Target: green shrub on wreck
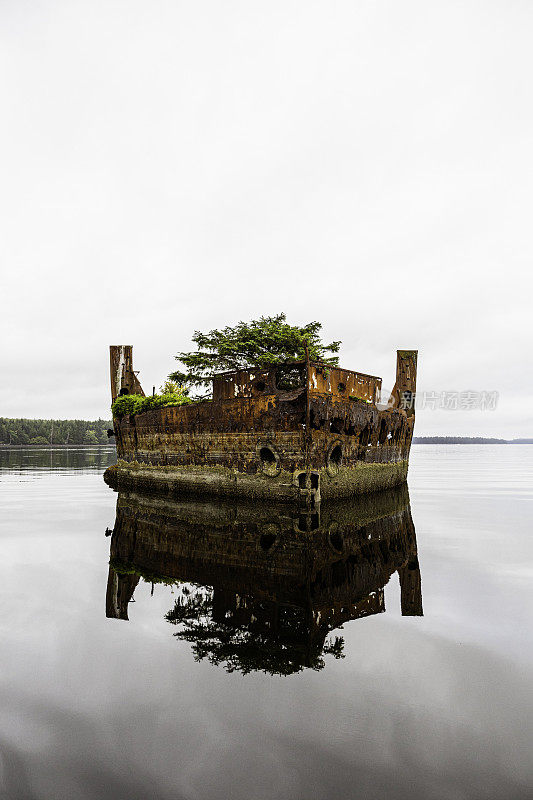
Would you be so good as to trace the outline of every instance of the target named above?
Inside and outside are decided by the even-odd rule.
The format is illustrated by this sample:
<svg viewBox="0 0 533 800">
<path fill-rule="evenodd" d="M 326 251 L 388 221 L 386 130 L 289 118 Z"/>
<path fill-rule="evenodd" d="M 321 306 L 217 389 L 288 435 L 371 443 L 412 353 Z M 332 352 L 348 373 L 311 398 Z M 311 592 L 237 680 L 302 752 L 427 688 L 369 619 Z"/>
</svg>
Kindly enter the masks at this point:
<svg viewBox="0 0 533 800">
<path fill-rule="evenodd" d="M 153 395 L 145 397 L 140 395 L 123 395 L 118 397 L 111 406 L 113 417 L 119 418 L 125 415 L 130 415 L 157 408 L 168 406 L 180 406 L 191 402 L 191 400 L 183 390 L 178 391 Z"/>
<path fill-rule="evenodd" d="M 140 411 L 142 402 L 145 398 L 140 395 L 121 395 L 113 403 L 111 407 L 113 417 L 121 417 L 130 414 L 134 414 Z"/>
</svg>

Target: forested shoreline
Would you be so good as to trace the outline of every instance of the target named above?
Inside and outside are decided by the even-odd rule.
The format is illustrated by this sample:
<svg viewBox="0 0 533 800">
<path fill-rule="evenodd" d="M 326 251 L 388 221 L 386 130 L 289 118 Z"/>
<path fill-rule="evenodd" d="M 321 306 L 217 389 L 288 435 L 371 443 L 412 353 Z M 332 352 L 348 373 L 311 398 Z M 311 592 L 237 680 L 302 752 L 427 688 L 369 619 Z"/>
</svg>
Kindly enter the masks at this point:
<svg viewBox="0 0 533 800">
<path fill-rule="evenodd" d="M 113 427 L 112 421 L 99 419 L 94 421 L 80 420 L 63 420 L 12 418 L 0 418 L 0 446 L 69 446 L 84 445 L 89 446 L 114 444 L 114 439 L 108 438 L 107 431 Z"/>
<path fill-rule="evenodd" d="M 76 420 L 27 419 L 23 418 L 14 419 L 0 417 L 0 447 L 51 446 L 65 447 L 72 446 L 82 446 L 113 445 L 115 440 L 107 436 L 107 431 L 113 428 L 113 421 L 99 419 L 94 421 Z M 533 443 L 533 439 L 517 439 L 509 440 L 496 438 L 447 436 L 419 437 L 414 436 L 412 444 L 486 444 Z"/>
<path fill-rule="evenodd" d="M 412 443 L 415 444 L 533 444 L 533 439 L 522 438 L 509 440 L 497 438 L 448 436 L 444 437 L 440 436 L 434 436 L 430 437 L 413 437 Z"/>
</svg>

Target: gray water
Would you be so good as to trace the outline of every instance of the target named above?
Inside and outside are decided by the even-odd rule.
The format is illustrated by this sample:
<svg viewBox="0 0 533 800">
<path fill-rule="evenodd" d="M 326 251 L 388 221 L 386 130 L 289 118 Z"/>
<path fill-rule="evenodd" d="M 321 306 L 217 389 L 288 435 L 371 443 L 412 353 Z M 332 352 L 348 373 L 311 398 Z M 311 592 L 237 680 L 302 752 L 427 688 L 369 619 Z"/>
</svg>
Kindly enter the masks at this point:
<svg viewBox="0 0 533 800">
<path fill-rule="evenodd" d="M 343 608 L 350 620 L 328 638 L 342 637 L 342 653 L 324 650 L 320 658 L 296 663 L 285 675 L 273 669 L 264 625 L 252 669 L 230 668 L 227 659 L 204 658 L 192 637 L 176 638 L 177 627 L 165 617 L 174 606 L 204 591 L 200 578 L 191 583 L 134 576 L 134 596 L 123 606 L 130 621 L 110 615 L 110 548 L 118 535 L 115 518 L 117 497 L 102 481 L 102 471 L 115 457 L 112 449 L 87 451 L 34 450 L 0 451 L 0 627 L 0 797 L 8 799 L 122 800 L 186 798 L 202 800 L 335 800 L 347 798 L 501 799 L 533 798 L 533 685 L 532 576 L 533 446 L 413 446 L 409 480 L 412 519 L 415 525 L 423 615 L 406 616 L 397 573 L 368 596 L 381 613 L 362 613 L 363 604 Z M 294 643 L 308 636 L 296 617 L 284 617 Z M 271 613 L 264 603 L 248 617 L 253 638 L 257 613 Z M 254 585 L 242 588 L 242 596 L 254 595 Z M 129 520 L 130 500 L 126 497 L 124 513 Z M 232 611 L 239 613 L 239 590 Z M 206 505 L 201 514 L 218 514 Z"/>
</svg>

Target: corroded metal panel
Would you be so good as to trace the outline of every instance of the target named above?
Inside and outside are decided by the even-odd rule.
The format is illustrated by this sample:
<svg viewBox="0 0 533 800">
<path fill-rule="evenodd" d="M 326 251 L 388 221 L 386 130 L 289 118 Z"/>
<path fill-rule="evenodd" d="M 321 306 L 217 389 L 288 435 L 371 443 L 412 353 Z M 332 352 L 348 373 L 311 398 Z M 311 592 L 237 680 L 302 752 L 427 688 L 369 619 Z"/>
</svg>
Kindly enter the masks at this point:
<svg viewBox="0 0 533 800">
<path fill-rule="evenodd" d="M 309 391 L 311 395 L 327 395 L 337 398 L 357 398 L 372 403 L 377 402 L 381 388 L 381 378 L 339 368 L 326 367 L 322 365 L 310 364 Z"/>
<path fill-rule="evenodd" d="M 253 370 L 242 370 L 218 375 L 213 377 L 213 400 L 223 400 L 235 398 L 250 397 L 257 397 L 263 395 L 271 395 L 277 393 L 275 370 L 261 369 Z"/>
<path fill-rule="evenodd" d="M 342 398 L 355 397 L 374 404 L 379 397 L 381 386 L 381 378 L 345 369 L 314 363 L 309 363 L 307 379 L 306 376 L 306 362 L 296 362 L 267 369 L 243 370 L 223 373 L 213 377 L 213 400 L 224 400 L 239 397 L 257 397 L 263 395 L 271 395 L 287 390 L 307 387 L 311 394 L 325 394 Z"/>
</svg>

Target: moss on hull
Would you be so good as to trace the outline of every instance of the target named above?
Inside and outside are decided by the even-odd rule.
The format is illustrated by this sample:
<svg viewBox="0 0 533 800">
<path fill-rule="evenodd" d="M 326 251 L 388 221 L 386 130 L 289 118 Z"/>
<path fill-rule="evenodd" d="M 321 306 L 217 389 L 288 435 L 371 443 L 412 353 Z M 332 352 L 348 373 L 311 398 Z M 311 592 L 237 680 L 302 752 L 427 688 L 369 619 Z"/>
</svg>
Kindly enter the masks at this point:
<svg viewBox="0 0 533 800">
<path fill-rule="evenodd" d="M 221 466 L 198 466 L 192 465 L 184 467 L 152 465 L 143 463 L 119 461 L 116 465 L 108 468 L 104 475 L 105 482 L 114 488 L 125 489 L 130 488 L 174 494 L 210 495 L 248 499 L 252 500 L 259 499 L 283 502 L 302 499 L 306 493 L 301 490 L 296 475 L 284 470 L 274 477 L 259 473 L 251 475 Z M 391 463 L 361 463 L 354 467 L 340 467 L 334 476 L 325 469 L 319 470 L 320 498 L 324 500 L 349 497 L 399 486 L 406 481 L 408 465 L 407 460 Z"/>
<path fill-rule="evenodd" d="M 354 467 L 340 466 L 336 475 L 331 476 L 326 469 L 320 470 L 320 489 L 322 499 L 348 497 L 388 489 L 402 484 L 407 481 L 408 461 L 378 463 L 361 463 Z"/>
</svg>

